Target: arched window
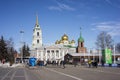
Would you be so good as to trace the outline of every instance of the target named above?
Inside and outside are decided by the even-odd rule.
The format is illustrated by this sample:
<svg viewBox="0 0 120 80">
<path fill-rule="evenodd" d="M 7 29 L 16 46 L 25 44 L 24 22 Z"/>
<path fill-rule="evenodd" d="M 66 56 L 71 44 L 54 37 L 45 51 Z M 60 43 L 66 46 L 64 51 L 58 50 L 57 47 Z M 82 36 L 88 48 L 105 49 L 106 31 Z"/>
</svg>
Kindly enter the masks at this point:
<svg viewBox="0 0 120 80">
<path fill-rule="evenodd" d="M 39 43 L 39 40 L 37 40 L 37 43 Z"/>
<path fill-rule="evenodd" d="M 39 32 L 37 32 L 37 36 L 39 36 Z"/>
<path fill-rule="evenodd" d="M 50 53 L 50 50 L 47 50 L 47 53 Z"/>
<path fill-rule="evenodd" d="M 52 55 L 53 57 L 54 55 L 54 50 L 51 51 Z"/>
<path fill-rule="evenodd" d="M 56 49 L 56 53 L 59 53 L 58 49 L 57 51 Z"/>
</svg>

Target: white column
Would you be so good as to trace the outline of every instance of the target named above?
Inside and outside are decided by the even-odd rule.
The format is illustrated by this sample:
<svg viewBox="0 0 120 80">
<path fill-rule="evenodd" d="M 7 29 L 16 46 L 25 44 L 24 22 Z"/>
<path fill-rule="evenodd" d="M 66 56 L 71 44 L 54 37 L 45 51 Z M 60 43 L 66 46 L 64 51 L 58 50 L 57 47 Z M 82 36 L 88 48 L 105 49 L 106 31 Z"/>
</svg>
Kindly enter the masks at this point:
<svg viewBox="0 0 120 80">
<path fill-rule="evenodd" d="M 54 49 L 54 57 L 56 61 L 56 51 Z"/>
<path fill-rule="evenodd" d="M 62 54 L 62 60 L 64 60 L 64 57 L 65 53 L 63 49 Z"/>
<path fill-rule="evenodd" d="M 50 54 L 50 62 L 52 59 L 52 55 L 51 50 L 49 54 Z"/>
<path fill-rule="evenodd" d="M 47 61 L 48 56 L 47 55 L 47 49 L 45 52 L 45 60 Z"/>
<path fill-rule="evenodd" d="M 61 49 L 59 49 L 59 57 L 61 60 Z"/>
<path fill-rule="evenodd" d="M 39 57 L 39 53 L 37 48 L 36 50 L 36 57 L 38 60 Z"/>
<path fill-rule="evenodd" d="M 43 60 L 43 51 L 41 51 L 40 55 L 41 57 L 40 58 L 42 62 Z"/>
<path fill-rule="evenodd" d="M 59 53 L 58 52 L 59 57 L 58 57 L 60 60 L 60 49 L 59 51 L 58 49 Z"/>
</svg>

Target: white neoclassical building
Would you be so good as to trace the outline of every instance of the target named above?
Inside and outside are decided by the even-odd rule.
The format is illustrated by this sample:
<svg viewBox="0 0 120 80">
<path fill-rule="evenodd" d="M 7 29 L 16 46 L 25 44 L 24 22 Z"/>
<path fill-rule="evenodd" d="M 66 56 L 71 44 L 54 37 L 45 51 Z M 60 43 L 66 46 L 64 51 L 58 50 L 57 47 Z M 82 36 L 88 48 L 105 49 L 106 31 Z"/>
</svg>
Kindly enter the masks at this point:
<svg viewBox="0 0 120 80">
<path fill-rule="evenodd" d="M 69 38 L 65 33 L 58 42 L 58 40 L 54 43 L 56 44 L 50 45 L 43 45 L 42 42 L 42 31 L 38 23 L 38 17 L 37 15 L 36 22 L 35 26 L 33 30 L 33 35 L 32 46 L 30 52 L 31 53 L 30 57 L 34 57 L 42 61 L 44 61 L 51 60 L 49 61 L 58 60 L 64 60 L 64 58 L 65 54 L 70 53 L 74 53 L 76 52 L 75 41 L 73 40 L 69 41 Z"/>
</svg>

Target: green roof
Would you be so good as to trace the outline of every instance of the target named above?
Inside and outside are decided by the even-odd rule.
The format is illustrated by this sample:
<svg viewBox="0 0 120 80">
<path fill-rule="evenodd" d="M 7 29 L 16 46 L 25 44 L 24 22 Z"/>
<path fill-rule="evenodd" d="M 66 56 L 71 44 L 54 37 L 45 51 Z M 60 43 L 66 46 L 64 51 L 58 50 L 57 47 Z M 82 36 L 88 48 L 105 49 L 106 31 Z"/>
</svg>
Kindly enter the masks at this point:
<svg viewBox="0 0 120 80">
<path fill-rule="evenodd" d="M 80 31 L 80 37 L 78 39 L 79 42 L 84 42 L 84 38 L 83 40 L 82 35 Z"/>
<path fill-rule="evenodd" d="M 84 42 L 84 39 L 80 36 L 78 40 L 80 42 Z"/>
<path fill-rule="evenodd" d="M 64 47 L 73 48 L 77 48 L 74 46 L 68 45 L 64 45 Z"/>
</svg>

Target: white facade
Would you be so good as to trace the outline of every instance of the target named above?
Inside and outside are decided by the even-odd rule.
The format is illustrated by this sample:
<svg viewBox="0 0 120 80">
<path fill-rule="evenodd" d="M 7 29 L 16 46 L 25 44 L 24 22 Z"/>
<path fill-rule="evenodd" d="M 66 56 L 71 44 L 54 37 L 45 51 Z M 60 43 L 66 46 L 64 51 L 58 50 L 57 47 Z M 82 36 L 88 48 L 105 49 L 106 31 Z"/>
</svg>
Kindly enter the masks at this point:
<svg viewBox="0 0 120 80">
<path fill-rule="evenodd" d="M 38 23 L 38 16 L 36 19 L 36 23 L 34 29 L 33 30 L 33 34 L 32 47 L 32 48 L 36 49 L 34 48 L 40 48 L 42 45 L 42 31 L 39 24 Z"/>
<path fill-rule="evenodd" d="M 76 52 L 76 48 L 71 48 L 65 47 L 62 45 L 52 45 L 50 46 L 44 46 L 40 48 L 32 50 L 31 51 L 31 57 L 34 57 L 42 61 L 47 61 L 47 60 L 51 61 L 56 60 L 54 61 L 59 60 L 64 60 L 64 56 L 68 53 L 72 53 Z"/>
</svg>

